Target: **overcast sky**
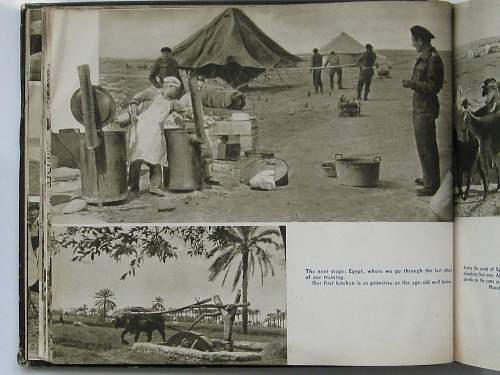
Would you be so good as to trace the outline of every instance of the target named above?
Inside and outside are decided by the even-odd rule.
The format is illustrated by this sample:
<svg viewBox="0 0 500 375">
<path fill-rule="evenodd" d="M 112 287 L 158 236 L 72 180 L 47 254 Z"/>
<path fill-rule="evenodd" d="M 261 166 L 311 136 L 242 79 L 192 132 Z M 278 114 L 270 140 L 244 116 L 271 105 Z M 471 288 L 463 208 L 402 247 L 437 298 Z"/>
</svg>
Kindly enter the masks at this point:
<svg viewBox="0 0 500 375">
<path fill-rule="evenodd" d="M 487 37 L 500 36 L 500 0 L 474 0 L 456 5 L 455 41 L 457 45 L 460 45 L 478 40 Z"/>
<path fill-rule="evenodd" d="M 129 260 L 123 259 L 122 263 L 117 263 L 107 256 L 96 258 L 94 262 L 70 262 L 73 256 L 72 251 L 61 252 L 54 257 L 53 266 L 53 309 L 68 309 L 86 304 L 91 308 L 94 302 L 93 296 L 97 290 L 103 288 L 108 288 L 115 292 L 117 307 L 134 306 L 151 307 L 153 298 L 159 296 L 167 301 L 167 307 L 179 307 L 195 302 L 195 297 L 202 298 L 210 298 L 217 294 L 221 296 L 222 302 L 234 302 L 235 293 L 230 289 L 237 263 L 230 273 L 223 288 L 221 285 L 223 276 L 214 282 L 208 282 L 209 273 L 208 268 L 212 261 L 199 257 L 191 257 L 187 255 L 180 241 L 174 240 L 179 248 L 177 259 L 170 259 L 164 264 L 155 259 L 147 259 L 135 277 L 129 277 L 125 280 L 120 280 L 121 275 L 129 270 Z M 254 276 L 249 282 L 248 298 L 252 309 L 259 309 L 264 317 L 269 312 L 273 312 L 277 309 L 286 310 L 286 271 L 275 263 L 275 277 L 269 276 L 264 279 L 264 287 L 260 283 L 260 278 L 257 265 Z"/>
<path fill-rule="evenodd" d="M 334 38 L 341 32 L 346 32 L 363 44 L 370 43 L 377 49 L 389 48 L 396 49 L 412 49 L 409 30 L 412 25 L 419 24 L 428 28 L 436 35 L 435 46 L 439 49 L 451 49 L 450 17 L 451 13 L 449 3 L 401 2 L 379 2 L 316 4 L 239 6 L 263 31 L 291 53 L 310 53 L 314 47 L 321 48 Z M 199 7 L 187 7 L 181 7 L 102 10 L 100 20 L 100 42 L 99 49 L 101 57 L 140 58 L 151 58 L 160 55 L 159 50 L 164 46 L 174 46 L 205 25 L 228 7 L 226 6 L 204 6 L 202 11 Z"/>
</svg>

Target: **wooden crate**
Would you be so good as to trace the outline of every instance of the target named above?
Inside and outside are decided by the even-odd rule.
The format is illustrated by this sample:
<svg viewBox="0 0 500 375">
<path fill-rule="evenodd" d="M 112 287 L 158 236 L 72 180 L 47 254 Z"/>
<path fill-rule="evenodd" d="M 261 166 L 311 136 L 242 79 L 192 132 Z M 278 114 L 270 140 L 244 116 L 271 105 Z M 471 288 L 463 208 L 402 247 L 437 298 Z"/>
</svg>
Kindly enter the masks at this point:
<svg viewBox="0 0 500 375">
<path fill-rule="evenodd" d="M 252 135 L 252 120 L 244 121 L 231 121 L 223 120 L 221 121 L 217 121 L 213 124 L 211 126 L 209 130 L 209 135 L 217 136 L 230 135 Z"/>
<path fill-rule="evenodd" d="M 226 155 L 219 155 L 218 150 L 223 150 L 220 146 L 222 144 L 240 144 L 240 156 L 243 156 L 246 151 L 254 149 L 254 138 L 257 133 L 257 127 L 254 121 L 250 120 L 244 121 L 240 121 L 220 120 L 211 125 L 207 132 L 208 137 L 211 149 L 215 159 L 224 159 Z"/>
</svg>

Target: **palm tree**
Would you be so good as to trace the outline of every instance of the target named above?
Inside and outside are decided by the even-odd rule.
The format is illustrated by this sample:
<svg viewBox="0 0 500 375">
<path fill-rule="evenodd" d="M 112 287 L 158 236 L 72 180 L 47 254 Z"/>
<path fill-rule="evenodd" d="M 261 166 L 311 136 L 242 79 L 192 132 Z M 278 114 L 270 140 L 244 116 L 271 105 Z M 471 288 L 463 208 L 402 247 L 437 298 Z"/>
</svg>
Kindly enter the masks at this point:
<svg viewBox="0 0 500 375">
<path fill-rule="evenodd" d="M 93 305 L 102 310 L 102 320 L 104 323 L 107 312 L 116 308 L 116 303 L 112 300 L 115 296 L 114 292 L 107 288 L 98 290 L 93 298 L 97 300 Z"/>
<path fill-rule="evenodd" d="M 255 309 L 254 312 L 256 316 L 256 322 L 258 326 L 259 324 L 259 317 L 260 311 L 259 309 Z"/>
<path fill-rule="evenodd" d="M 249 308 L 248 310 L 248 314 L 251 326 L 252 325 L 254 325 L 254 310 Z"/>
<path fill-rule="evenodd" d="M 274 314 L 269 313 L 268 312 L 266 316 L 267 326 L 270 327 L 271 327 L 271 323 L 272 315 Z"/>
<path fill-rule="evenodd" d="M 152 302 L 153 303 L 152 308 L 152 309 L 157 311 L 166 309 L 165 308 L 165 305 L 164 307 L 165 301 L 159 296 L 158 296 L 154 298 Z"/>
<path fill-rule="evenodd" d="M 284 310 L 281 314 L 283 325 L 282 324 L 283 328 L 287 327 L 285 325 L 285 321 L 287 318 L 287 312 L 285 311 Z"/>
<path fill-rule="evenodd" d="M 225 241 L 221 244 L 210 251 L 208 257 L 217 256 L 209 268 L 210 272 L 209 280 L 214 281 L 219 275 L 225 271 L 222 283 L 223 286 L 233 263 L 238 263 L 232 286 L 234 292 L 241 278 L 242 299 L 242 303 L 248 303 L 248 279 L 250 275 L 253 277 L 256 263 L 260 271 L 261 284 L 263 285 L 264 279 L 269 273 L 274 277 L 274 271 L 271 256 L 264 246 L 274 246 L 276 250 L 282 248 L 283 244 L 275 240 L 281 237 L 281 233 L 277 230 L 272 229 L 266 230 L 259 230 L 258 227 L 236 227 L 225 230 Z M 242 330 L 243 334 L 248 334 L 248 309 L 245 305 L 243 308 Z"/>
<path fill-rule="evenodd" d="M 280 309 L 276 309 L 276 313 L 275 314 L 277 321 L 277 327 L 280 328 L 281 326 L 281 311 Z"/>
</svg>

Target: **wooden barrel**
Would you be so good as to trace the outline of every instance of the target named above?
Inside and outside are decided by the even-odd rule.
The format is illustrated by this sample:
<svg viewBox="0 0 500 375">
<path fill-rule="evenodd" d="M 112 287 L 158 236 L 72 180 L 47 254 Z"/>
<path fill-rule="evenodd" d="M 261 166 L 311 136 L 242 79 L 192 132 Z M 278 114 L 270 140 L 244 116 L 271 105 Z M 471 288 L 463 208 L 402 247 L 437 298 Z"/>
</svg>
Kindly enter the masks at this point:
<svg viewBox="0 0 500 375">
<path fill-rule="evenodd" d="M 199 144 L 192 142 L 193 136 L 195 135 L 194 131 L 181 129 L 171 129 L 165 130 L 165 134 L 167 145 L 167 155 L 169 176 L 168 181 L 168 190 L 175 191 L 187 191 L 200 190 L 202 185 L 200 149 Z"/>
<path fill-rule="evenodd" d="M 98 191 L 97 187 L 98 177 L 98 170 L 102 177 L 100 180 L 100 189 L 102 201 L 105 204 L 115 203 L 126 200 L 128 195 L 127 176 L 126 135 L 124 131 L 107 131 L 98 133 L 102 140 L 100 145 L 96 150 L 88 149 L 85 145 L 85 135 L 80 133 L 80 160 L 81 182 L 81 190 L 82 198 L 89 204 L 98 204 Z"/>
</svg>

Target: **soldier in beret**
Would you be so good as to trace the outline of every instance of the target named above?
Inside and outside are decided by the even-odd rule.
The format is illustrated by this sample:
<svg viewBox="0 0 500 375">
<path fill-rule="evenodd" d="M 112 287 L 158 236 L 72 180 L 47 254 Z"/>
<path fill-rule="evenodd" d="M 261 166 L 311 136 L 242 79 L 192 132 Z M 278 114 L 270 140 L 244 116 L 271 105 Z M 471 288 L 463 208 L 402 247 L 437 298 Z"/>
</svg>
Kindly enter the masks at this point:
<svg viewBox="0 0 500 375">
<path fill-rule="evenodd" d="M 313 80 L 313 84 L 316 94 L 318 94 L 318 90 L 323 95 L 323 87 L 321 77 L 323 64 L 322 60 L 322 56 L 319 52 L 317 48 L 313 48 L 313 54 L 311 58 L 311 64 L 310 75 L 312 72 Z"/>
<path fill-rule="evenodd" d="M 181 83 L 180 94 L 181 92 L 181 96 L 185 91 L 184 85 L 179 71 L 179 67 L 176 59 L 172 55 L 172 51 L 170 47 L 162 47 L 161 52 L 162 56 L 157 59 L 152 66 L 150 72 L 148 79 L 153 86 L 160 89 L 163 85 L 163 81 L 165 77 L 176 77 Z"/>
<path fill-rule="evenodd" d="M 361 94 L 364 86 L 364 94 L 363 99 L 368 101 L 368 94 L 370 90 L 371 82 L 372 78 L 374 74 L 374 66 L 377 56 L 373 51 L 373 47 L 370 43 L 365 45 L 366 51 L 362 54 L 358 60 L 356 65 L 360 66 L 360 69 L 357 86 L 357 99 L 361 101 Z"/>
<path fill-rule="evenodd" d="M 428 30 L 418 25 L 411 28 L 412 45 L 420 55 L 416 61 L 411 80 L 403 80 L 402 86 L 413 90 L 413 121 L 416 144 L 423 173 L 423 179 L 418 178 L 414 181 L 418 185 L 423 185 L 423 188 L 417 189 L 417 196 L 433 196 L 440 185 L 439 155 L 436 138 L 436 120 L 439 115 L 440 108 L 438 94 L 443 86 L 444 68 L 442 59 L 430 42 L 435 36 Z"/>
</svg>

